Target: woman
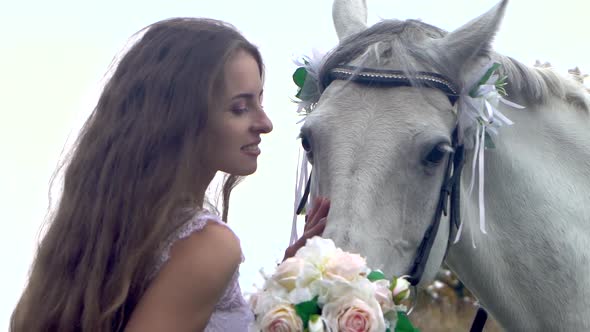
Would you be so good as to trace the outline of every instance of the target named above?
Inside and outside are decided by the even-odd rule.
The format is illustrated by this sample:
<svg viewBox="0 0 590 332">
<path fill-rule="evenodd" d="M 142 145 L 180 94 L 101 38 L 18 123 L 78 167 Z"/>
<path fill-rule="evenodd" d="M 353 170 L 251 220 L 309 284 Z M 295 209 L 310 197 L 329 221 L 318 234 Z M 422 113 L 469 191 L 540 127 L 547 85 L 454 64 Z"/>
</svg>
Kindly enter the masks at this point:
<svg viewBox="0 0 590 332">
<path fill-rule="evenodd" d="M 237 273 L 242 258 L 239 240 L 222 220 L 226 219 L 230 193 L 240 177 L 256 171 L 261 135 L 272 131 L 272 124 L 262 108 L 263 81 L 263 64 L 258 50 L 229 24 L 209 19 L 176 18 L 155 23 L 146 29 L 141 39 L 124 55 L 106 86 L 94 111 L 83 128 L 65 171 L 63 193 L 48 230 L 39 247 L 28 284 L 11 318 L 11 331 L 245 331 L 252 317 L 239 289 Z M 328 200 L 318 199 L 309 216 L 305 234 L 296 244 L 286 250 L 286 257 L 290 256 L 311 236 L 322 233 L 329 206 Z M 228 174 L 223 189 L 224 214 L 221 218 L 207 209 L 206 190 L 218 170 Z"/>
</svg>

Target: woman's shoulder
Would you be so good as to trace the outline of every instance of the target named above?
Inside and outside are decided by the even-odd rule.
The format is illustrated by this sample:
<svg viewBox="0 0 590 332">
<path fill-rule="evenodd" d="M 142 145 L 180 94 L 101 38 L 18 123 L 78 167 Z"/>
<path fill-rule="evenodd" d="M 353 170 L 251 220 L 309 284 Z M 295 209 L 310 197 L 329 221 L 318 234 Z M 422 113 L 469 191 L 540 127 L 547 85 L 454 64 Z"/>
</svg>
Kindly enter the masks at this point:
<svg viewBox="0 0 590 332">
<path fill-rule="evenodd" d="M 159 254 L 159 258 L 154 272 L 156 273 L 172 256 L 185 256 L 184 250 L 187 254 L 199 250 L 215 251 L 219 254 L 229 255 L 228 257 L 236 256 L 243 261 L 240 242 L 237 236 L 231 229 L 217 214 L 207 210 L 193 210 L 188 217 L 187 221 L 182 224 L 163 245 Z"/>
<path fill-rule="evenodd" d="M 190 219 L 182 230 L 182 234 L 178 235 L 168 248 L 167 258 L 158 266 L 142 299 L 138 306 L 135 322 L 137 330 L 142 330 L 146 325 L 166 323 L 171 326 L 185 326 L 199 322 L 199 330 L 203 329 L 215 307 L 227 290 L 236 274 L 241 260 L 241 250 L 238 238 L 226 225 L 217 218 L 202 214 Z"/>
</svg>

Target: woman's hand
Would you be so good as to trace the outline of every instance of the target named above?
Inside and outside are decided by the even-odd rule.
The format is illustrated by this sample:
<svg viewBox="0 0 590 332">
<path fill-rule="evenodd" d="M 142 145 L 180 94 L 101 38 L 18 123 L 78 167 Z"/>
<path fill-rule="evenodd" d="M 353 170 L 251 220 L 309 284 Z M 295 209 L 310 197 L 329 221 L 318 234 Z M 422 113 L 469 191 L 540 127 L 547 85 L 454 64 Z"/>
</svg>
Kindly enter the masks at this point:
<svg viewBox="0 0 590 332">
<path fill-rule="evenodd" d="M 302 247 L 306 244 L 307 239 L 317 236 L 321 236 L 325 227 L 330 206 L 330 202 L 327 198 L 317 197 L 314 201 L 314 203 L 310 211 L 306 214 L 305 221 L 304 233 L 297 241 L 286 249 L 283 261 L 288 258 L 294 256 L 298 249 Z"/>
</svg>

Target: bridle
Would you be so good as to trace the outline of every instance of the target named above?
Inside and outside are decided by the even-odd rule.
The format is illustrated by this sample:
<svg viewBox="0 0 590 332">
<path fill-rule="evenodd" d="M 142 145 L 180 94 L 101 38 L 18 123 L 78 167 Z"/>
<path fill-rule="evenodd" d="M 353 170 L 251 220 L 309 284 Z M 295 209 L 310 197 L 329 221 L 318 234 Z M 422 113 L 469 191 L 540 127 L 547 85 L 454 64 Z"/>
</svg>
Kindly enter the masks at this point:
<svg viewBox="0 0 590 332">
<path fill-rule="evenodd" d="M 451 227 L 447 247 L 447 252 L 450 245 L 454 227 L 458 229 L 460 222 L 460 183 L 461 173 L 464 162 L 464 150 L 458 139 L 458 131 L 456 127 L 452 135 L 452 152 L 448 157 L 438 202 L 433 219 L 426 231 L 418 248 L 413 262 L 407 274 L 411 277 L 407 279 L 414 287 L 420 282 L 441 221 L 442 215 L 446 216 L 449 211 L 449 200 L 450 202 L 450 221 Z M 458 87 L 451 80 L 440 74 L 429 72 L 417 72 L 410 75 L 401 71 L 355 67 L 356 66 L 339 66 L 329 71 L 326 78 L 322 83 L 326 87 L 335 80 L 344 80 L 366 85 L 388 87 L 413 86 L 417 85 L 440 90 L 448 97 L 450 103 L 454 105 L 459 98 Z"/>
<path fill-rule="evenodd" d="M 447 160 L 444 176 L 436 209 L 431 223 L 427 229 L 418 248 L 413 262 L 407 274 L 409 276 L 408 281 L 414 286 L 418 285 L 424 272 L 428 258 L 438 232 L 442 216 L 449 214 L 450 226 L 445 255 L 446 257 L 454 236 L 461 222 L 460 217 L 460 189 L 461 175 L 465 159 L 464 147 L 459 140 L 459 130 L 456 126 L 452 135 L 452 151 Z M 356 66 L 341 65 L 330 70 L 322 83 L 324 89 L 335 80 L 344 80 L 366 85 L 387 87 L 418 86 L 437 89 L 444 92 L 453 106 L 459 98 L 459 89 L 451 80 L 440 74 L 431 72 L 415 72 L 410 75 L 402 71 L 356 67 Z M 487 317 L 487 313 L 480 306 L 470 331 L 481 331 Z M 310 175 L 304 193 L 297 210 L 298 215 L 303 210 L 309 196 L 311 175 Z"/>
</svg>

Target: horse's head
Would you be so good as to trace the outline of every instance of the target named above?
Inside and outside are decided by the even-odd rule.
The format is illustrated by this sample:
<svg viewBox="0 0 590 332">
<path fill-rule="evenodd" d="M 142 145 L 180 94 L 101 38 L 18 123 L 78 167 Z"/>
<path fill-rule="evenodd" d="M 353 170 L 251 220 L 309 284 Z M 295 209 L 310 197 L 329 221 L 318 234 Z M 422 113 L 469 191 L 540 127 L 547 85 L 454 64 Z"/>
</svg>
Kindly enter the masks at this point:
<svg viewBox="0 0 590 332">
<path fill-rule="evenodd" d="M 333 14 L 340 44 L 328 57 L 322 66 L 320 81 L 324 89 L 316 107 L 306 120 L 301 130 L 302 142 L 313 166 L 313 185 L 318 194 L 329 197 L 332 202 L 328 223 L 324 235 L 346 250 L 359 252 L 367 257 L 371 266 L 381 268 L 388 275 L 406 275 L 415 260 L 417 249 L 435 216 L 449 157 L 453 152 L 453 134 L 457 124 L 454 102 L 469 76 L 484 59 L 489 60 L 491 41 L 498 28 L 507 0 L 485 14 L 450 33 L 418 21 L 384 21 L 367 28 L 365 1 L 352 1 L 336 1 Z M 449 230 L 448 221 L 444 219 L 429 257 L 424 280 L 431 279 L 443 260 Z M 397 75 L 410 79 L 396 79 Z M 427 72 L 420 77 L 417 72 Z"/>
</svg>

